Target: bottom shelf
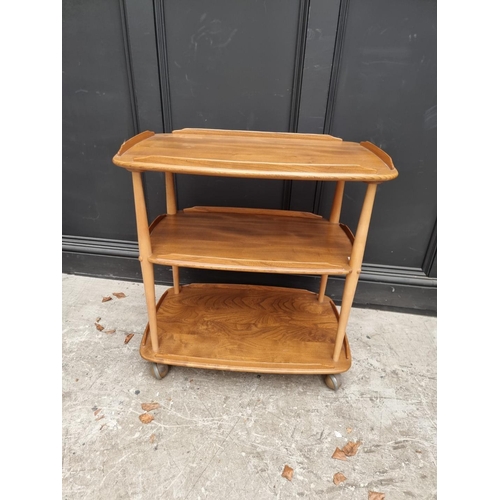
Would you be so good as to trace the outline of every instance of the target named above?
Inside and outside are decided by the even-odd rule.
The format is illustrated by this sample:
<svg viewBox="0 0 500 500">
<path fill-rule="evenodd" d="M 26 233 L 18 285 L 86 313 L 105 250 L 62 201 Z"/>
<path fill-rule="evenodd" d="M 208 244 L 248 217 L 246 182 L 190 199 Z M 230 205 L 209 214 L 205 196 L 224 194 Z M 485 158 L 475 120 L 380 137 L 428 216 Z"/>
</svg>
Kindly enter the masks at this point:
<svg viewBox="0 0 500 500">
<path fill-rule="evenodd" d="M 332 374 L 346 372 L 351 367 L 351 355 L 346 335 L 338 363 L 333 363 L 333 352 L 338 323 L 338 312 L 333 301 L 326 296 L 323 303 L 318 303 L 317 294 L 304 290 L 264 286 L 204 284 L 193 284 L 181 287 L 177 296 L 171 288 L 162 296 L 157 306 L 157 315 L 159 346 L 158 353 L 153 353 L 148 324 L 142 339 L 140 354 L 146 360 L 159 363 L 200 368 L 263 373 L 314 374 Z"/>
</svg>

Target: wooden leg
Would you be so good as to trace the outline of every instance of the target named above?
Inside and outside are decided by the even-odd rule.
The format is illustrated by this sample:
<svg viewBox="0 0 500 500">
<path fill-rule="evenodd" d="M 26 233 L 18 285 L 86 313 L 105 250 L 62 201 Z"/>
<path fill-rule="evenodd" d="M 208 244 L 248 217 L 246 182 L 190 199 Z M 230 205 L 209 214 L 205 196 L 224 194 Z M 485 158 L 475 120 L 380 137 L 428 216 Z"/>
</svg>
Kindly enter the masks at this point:
<svg viewBox="0 0 500 500">
<path fill-rule="evenodd" d="M 319 291 L 318 298 L 318 302 L 321 303 L 323 302 L 326 290 L 328 278 L 328 274 L 325 274 L 321 276 L 320 290 Z"/>
<path fill-rule="evenodd" d="M 177 212 L 176 192 L 175 191 L 174 175 L 170 172 L 166 172 L 165 174 L 166 190 L 167 214 L 176 214 Z"/>
<path fill-rule="evenodd" d="M 166 172 L 165 175 L 166 188 L 167 210 L 167 214 L 172 215 L 177 213 L 177 205 L 175 188 L 174 175 L 170 172 Z M 174 290 L 175 295 L 180 293 L 179 278 L 179 270 L 178 266 L 172 266 L 172 270 Z"/>
<path fill-rule="evenodd" d="M 158 353 L 158 338 L 156 312 L 156 306 L 153 264 L 147 260 L 151 253 L 151 245 L 148 224 L 147 214 L 141 175 L 139 172 L 132 172 L 133 185 L 138 235 L 139 253 L 139 260 L 141 265 L 149 322 L 149 329 L 153 351 Z"/>
<path fill-rule="evenodd" d="M 174 287 L 174 292 L 175 294 L 179 294 L 180 293 L 179 276 L 179 267 L 177 266 L 172 266 L 173 283 Z"/>
<path fill-rule="evenodd" d="M 359 277 L 358 272 L 353 272 L 346 277 L 342 301 L 336 340 L 333 361 L 338 363 L 345 335 L 347 323 L 351 309 Z"/>
<path fill-rule="evenodd" d="M 339 223 L 342 204 L 345 182 L 343 181 L 337 181 L 334 198 L 333 200 L 330 217 L 330 222 Z"/>
<path fill-rule="evenodd" d="M 157 327 L 156 304 L 153 264 L 145 260 L 141 260 L 141 266 L 146 300 L 149 323 L 149 330 L 151 338 L 152 348 L 155 353 L 158 352 L 158 334 Z"/>
<path fill-rule="evenodd" d="M 355 238 L 351 254 L 350 263 L 352 271 L 346 278 L 345 283 L 338 328 L 334 351 L 333 361 L 338 363 L 344 339 L 346 327 L 358 281 L 361 270 L 361 266 L 364 253 L 373 206 L 377 187 L 375 183 L 368 184 L 359 220 Z"/>
</svg>

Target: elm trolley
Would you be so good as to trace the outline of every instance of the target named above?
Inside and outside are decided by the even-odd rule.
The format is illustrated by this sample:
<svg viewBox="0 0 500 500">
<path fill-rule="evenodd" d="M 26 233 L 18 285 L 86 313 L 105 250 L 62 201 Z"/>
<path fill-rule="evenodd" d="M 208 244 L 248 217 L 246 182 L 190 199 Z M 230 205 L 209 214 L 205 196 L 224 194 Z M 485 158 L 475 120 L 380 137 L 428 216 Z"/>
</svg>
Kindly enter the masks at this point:
<svg viewBox="0 0 500 500">
<path fill-rule="evenodd" d="M 151 362 L 155 378 L 163 378 L 171 365 L 246 372 L 324 375 L 326 384 L 335 391 L 340 385 L 339 375 L 351 367 L 351 353 L 346 334 L 346 328 L 361 268 L 377 184 L 396 178 L 398 174 L 388 154 L 369 142 L 347 142 L 329 135 L 198 129 L 183 129 L 161 134 L 145 131 L 127 140 L 113 158 L 115 164 L 130 171 L 132 175 L 140 259 L 149 321 L 140 346 L 140 356 Z M 182 210 L 177 209 L 174 174 L 188 174 L 248 178 L 295 180 L 336 181 L 336 186 L 329 220 L 313 213 L 279 210 L 196 206 Z M 300 289 L 266 286 L 223 284 L 192 284 L 180 286 L 179 267 L 267 273 L 282 273 L 322 276 L 318 293 Z M 164 172 L 166 187 L 166 213 L 159 215 L 149 226 L 141 173 L 147 171 Z M 340 220 L 345 182 L 366 182 L 366 191 L 355 236 Z M 172 266 L 173 284 L 156 304 L 153 264 Z M 341 313 L 325 292 L 329 275 L 345 276 Z"/>
</svg>

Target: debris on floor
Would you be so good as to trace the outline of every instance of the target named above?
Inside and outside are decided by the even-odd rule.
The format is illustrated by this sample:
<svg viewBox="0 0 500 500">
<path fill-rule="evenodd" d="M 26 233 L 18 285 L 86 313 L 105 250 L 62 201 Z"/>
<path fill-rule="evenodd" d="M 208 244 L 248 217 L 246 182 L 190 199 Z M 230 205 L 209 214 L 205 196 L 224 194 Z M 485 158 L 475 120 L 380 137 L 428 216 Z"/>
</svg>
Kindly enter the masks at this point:
<svg viewBox="0 0 500 500">
<path fill-rule="evenodd" d="M 348 458 L 349 457 L 356 455 L 358 449 L 361 444 L 360 440 L 356 442 L 350 441 L 342 448 L 342 450 Z"/>
<path fill-rule="evenodd" d="M 385 500 L 385 494 L 383 493 L 376 492 L 370 491 L 368 495 L 368 500 Z"/>
<path fill-rule="evenodd" d="M 112 294 L 117 298 L 123 298 L 127 296 L 123 293 L 121 292 L 117 292 Z"/>
<path fill-rule="evenodd" d="M 337 447 L 334 452 L 332 456 L 332 458 L 339 460 L 347 461 L 347 459 L 344 451 L 340 449 Z"/>
<path fill-rule="evenodd" d="M 102 298 L 102 302 L 104 302 L 111 301 L 112 299 L 112 297 L 108 296 L 106 296 Z"/>
<path fill-rule="evenodd" d="M 104 327 L 98 323 L 95 323 L 95 326 L 98 331 L 103 331 L 104 329 Z"/>
<path fill-rule="evenodd" d="M 286 464 L 282 473 L 282 477 L 286 478 L 287 480 L 291 481 L 293 476 L 294 471 L 295 470 L 287 465 Z"/>
<path fill-rule="evenodd" d="M 338 485 L 343 482 L 347 479 L 345 475 L 340 472 L 337 473 L 333 475 L 333 483 L 334 481 L 335 485 Z"/>
<path fill-rule="evenodd" d="M 346 461 L 348 457 L 354 456 L 357 452 L 360 445 L 361 445 L 361 441 L 354 442 L 350 440 L 342 449 L 336 448 L 332 456 L 334 459 Z"/>
<path fill-rule="evenodd" d="M 135 334 L 129 334 L 125 337 L 124 344 L 128 344 L 131 339 L 134 335 Z"/>
<path fill-rule="evenodd" d="M 142 409 L 147 412 L 150 411 L 154 410 L 159 408 L 159 403 L 155 403 L 142 403 L 141 406 Z"/>
<path fill-rule="evenodd" d="M 154 416 L 148 413 L 144 413 L 139 416 L 140 421 L 145 424 L 149 424 L 150 422 L 154 420 Z"/>
</svg>

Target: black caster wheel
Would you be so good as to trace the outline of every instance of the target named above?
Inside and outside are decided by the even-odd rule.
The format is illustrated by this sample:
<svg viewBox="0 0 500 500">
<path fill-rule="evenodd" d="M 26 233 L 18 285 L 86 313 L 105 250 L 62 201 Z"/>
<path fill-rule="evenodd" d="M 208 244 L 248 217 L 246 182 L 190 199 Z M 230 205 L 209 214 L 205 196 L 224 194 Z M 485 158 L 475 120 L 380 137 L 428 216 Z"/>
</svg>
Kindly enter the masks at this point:
<svg viewBox="0 0 500 500">
<path fill-rule="evenodd" d="M 160 380 L 164 378 L 167 374 L 169 370 L 169 366 L 164 364 L 152 363 L 151 368 L 152 373 L 156 379 Z"/>
<path fill-rule="evenodd" d="M 332 390 L 336 391 L 340 388 L 342 384 L 340 374 L 329 374 L 325 376 L 324 380 L 327 386 Z"/>
</svg>

